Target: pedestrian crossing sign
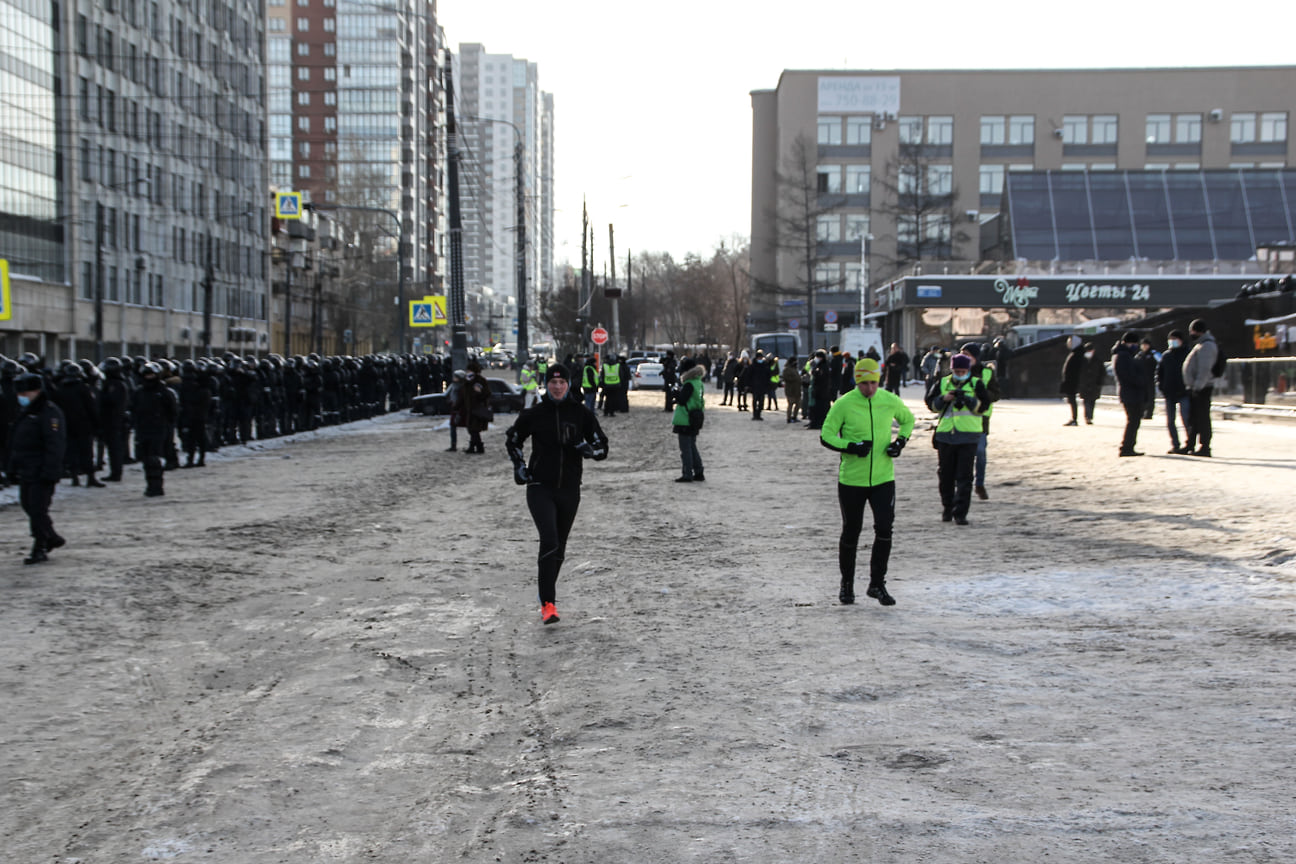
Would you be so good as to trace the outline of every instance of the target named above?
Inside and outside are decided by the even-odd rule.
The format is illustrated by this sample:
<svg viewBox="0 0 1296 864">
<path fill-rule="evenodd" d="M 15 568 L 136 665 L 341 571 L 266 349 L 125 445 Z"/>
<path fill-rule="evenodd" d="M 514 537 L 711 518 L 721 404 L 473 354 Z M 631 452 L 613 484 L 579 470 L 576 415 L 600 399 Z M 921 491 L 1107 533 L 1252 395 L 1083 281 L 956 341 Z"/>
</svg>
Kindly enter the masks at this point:
<svg viewBox="0 0 1296 864">
<path fill-rule="evenodd" d="M 275 217 L 281 219 L 301 219 L 302 211 L 301 192 L 275 192 Z"/>
<path fill-rule="evenodd" d="M 422 297 L 422 300 L 410 301 L 410 314 L 409 327 L 429 327 L 445 325 L 448 321 L 446 313 L 446 297 L 441 295 Z"/>
<path fill-rule="evenodd" d="M 5 259 L 0 259 L 0 320 L 12 320 L 12 311 L 10 285 L 9 262 Z"/>
</svg>

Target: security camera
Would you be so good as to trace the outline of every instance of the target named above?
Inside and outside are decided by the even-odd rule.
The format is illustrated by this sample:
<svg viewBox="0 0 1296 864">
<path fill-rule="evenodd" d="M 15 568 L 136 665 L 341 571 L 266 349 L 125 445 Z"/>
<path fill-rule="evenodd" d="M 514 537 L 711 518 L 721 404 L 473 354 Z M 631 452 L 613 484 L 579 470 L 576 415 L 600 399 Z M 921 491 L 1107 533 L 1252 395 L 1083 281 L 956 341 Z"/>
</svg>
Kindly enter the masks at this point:
<svg viewBox="0 0 1296 864">
<path fill-rule="evenodd" d="M 972 222 L 976 222 L 979 216 L 979 211 L 974 209 L 970 209 L 965 211 L 966 218 Z"/>
<path fill-rule="evenodd" d="M 1064 134 L 1063 130 L 1060 128 L 1054 128 L 1052 132 L 1053 137 L 1057 139 L 1062 139 Z"/>
</svg>

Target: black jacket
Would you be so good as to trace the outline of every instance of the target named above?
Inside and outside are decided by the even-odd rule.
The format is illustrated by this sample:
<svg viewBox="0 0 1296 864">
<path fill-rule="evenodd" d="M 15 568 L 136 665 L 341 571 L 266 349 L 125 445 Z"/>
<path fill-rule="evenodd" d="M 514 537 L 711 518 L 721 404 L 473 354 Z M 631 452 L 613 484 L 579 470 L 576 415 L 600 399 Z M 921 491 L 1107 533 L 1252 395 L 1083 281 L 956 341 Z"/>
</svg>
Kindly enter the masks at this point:
<svg viewBox="0 0 1296 864">
<path fill-rule="evenodd" d="M 1149 383 L 1145 379 L 1144 371 L 1136 357 L 1137 347 L 1130 343 L 1121 342 L 1117 345 L 1112 354 L 1114 374 L 1117 380 L 1119 398 L 1122 403 L 1139 406 L 1145 404 L 1150 388 Z"/>
<path fill-rule="evenodd" d="M 594 413 L 570 396 L 559 402 L 546 395 L 534 406 L 521 412 L 506 434 L 506 448 L 515 463 L 524 460 L 523 445 L 528 438 L 533 442 L 528 467 L 532 482 L 553 488 L 576 489 L 580 487 L 583 468 L 583 457 L 575 448 L 583 442 L 591 444 L 596 462 L 607 458 L 608 442 Z"/>
<path fill-rule="evenodd" d="M 9 475 L 21 482 L 57 483 L 63 475 L 67 435 L 63 413 L 42 391 L 29 405 L 22 409 L 14 425 L 11 437 Z"/>
<path fill-rule="evenodd" d="M 1164 352 L 1156 370 L 1156 382 L 1159 390 L 1167 398 L 1177 400 L 1188 394 L 1184 381 L 1182 367 L 1189 350 L 1184 344 L 1176 348 L 1172 348 Z"/>
<path fill-rule="evenodd" d="M 147 380 L 133 394 L 131 409 L 136 432 L 136 439 L 160 441 L 166 438 L 168 429 L 176 422 L 177 416 L 176 396 L 158 379 Z"/>
</svg>

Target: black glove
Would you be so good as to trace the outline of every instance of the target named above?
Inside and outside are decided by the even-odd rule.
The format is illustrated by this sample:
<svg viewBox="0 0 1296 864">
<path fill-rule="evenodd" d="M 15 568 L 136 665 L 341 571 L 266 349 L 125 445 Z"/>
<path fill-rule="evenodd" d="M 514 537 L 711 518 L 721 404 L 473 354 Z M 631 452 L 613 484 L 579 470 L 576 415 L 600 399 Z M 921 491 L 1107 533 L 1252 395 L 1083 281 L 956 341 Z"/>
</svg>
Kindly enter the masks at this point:
<svg viewBox="0 0 1296 864">
<path fill-rule="evenodd" d="M 517 485 L 526 485 L 530 483 L 532 478 L 525 462 L 518 461 L 514 463 L 514 480 Z"/>
<path fill-rule="evenodd" d="M 872 440 L 867 440 L 863 441 L 850 443 L 845 447 L 845 452 L 851 455 L 862 457 L 867 457 L 871 451 L 872 445 Z"/>
<path fill-rule="evenodd" d="M 591 459 L 595 456 L 593 446 L 587 441 L 582 441 L 574 447 L 575 451 L 581 455 L 585 459 Z"/>
<path fill-rule="evenodd" d="M 892 458 L 898 457 L 907 442 L 907 438 L 900 436 L 888 445 L 885 451 L 888 456 Z"/>
</svg>

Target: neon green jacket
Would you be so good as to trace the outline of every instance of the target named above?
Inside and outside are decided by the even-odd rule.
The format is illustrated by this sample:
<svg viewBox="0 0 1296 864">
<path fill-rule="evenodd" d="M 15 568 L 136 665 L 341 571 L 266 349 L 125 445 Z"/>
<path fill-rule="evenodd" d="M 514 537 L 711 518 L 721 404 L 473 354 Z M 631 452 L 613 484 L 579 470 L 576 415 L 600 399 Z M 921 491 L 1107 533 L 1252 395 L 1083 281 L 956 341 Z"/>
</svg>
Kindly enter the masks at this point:
<svg viewBox="0 0 1296 864">
<path fill-rule="evenodd" d="M 836 400 L 829 410 L 821 431 L 821 441 L 826 447 L 840 452 L 839 482 L 845 485 L 868 487 L 894 481 L 893 459 L 884 452 L 891 440 L 893 422 L 899 424 L 898 435 L 907 438 L 912 435 L 915 419 L 912 412 L 899 397 L 889 391 L 878 389 L 871 398 L 865 398 L 857 388 Z M 861 457 L 844 452 L 849 443 L 871 440 L 873 445 L 868 455 Z"/>
</svg>

